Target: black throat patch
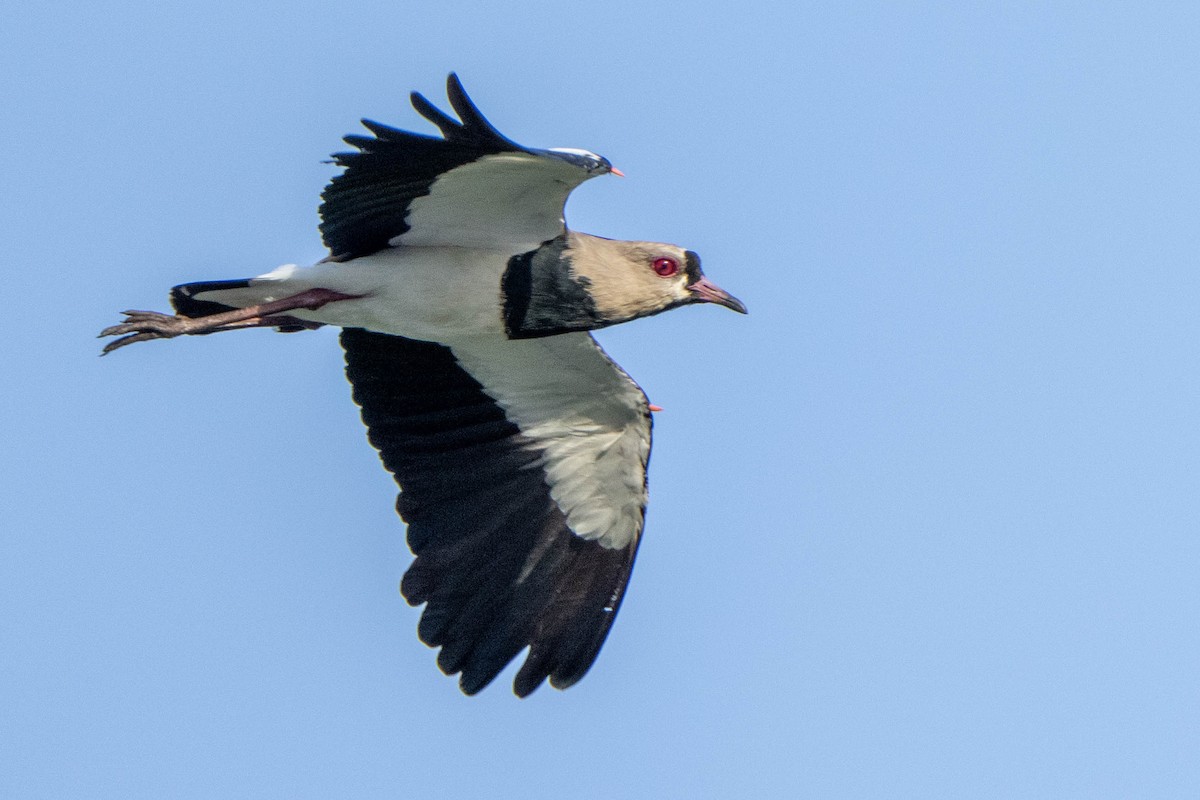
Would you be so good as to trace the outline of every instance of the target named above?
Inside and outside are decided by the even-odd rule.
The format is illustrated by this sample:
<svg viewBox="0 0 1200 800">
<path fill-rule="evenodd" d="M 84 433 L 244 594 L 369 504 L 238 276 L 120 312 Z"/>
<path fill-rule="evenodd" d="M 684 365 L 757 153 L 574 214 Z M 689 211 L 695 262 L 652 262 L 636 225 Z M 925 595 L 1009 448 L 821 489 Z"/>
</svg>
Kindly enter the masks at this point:
<svg viewBox="0 0 1200 800">
<path fill-rule="evenodd" d="M 544 242 L 538 249 L 510 257 L 502 282 L 503 317 L 507 334 L 511 339 L 534 338 L 602 327 L 607 323 L 598 312 L 589 290 L 589 282 L 586 277 L 575 275 L 572 269 L 566 235 Z"/>
</svg>

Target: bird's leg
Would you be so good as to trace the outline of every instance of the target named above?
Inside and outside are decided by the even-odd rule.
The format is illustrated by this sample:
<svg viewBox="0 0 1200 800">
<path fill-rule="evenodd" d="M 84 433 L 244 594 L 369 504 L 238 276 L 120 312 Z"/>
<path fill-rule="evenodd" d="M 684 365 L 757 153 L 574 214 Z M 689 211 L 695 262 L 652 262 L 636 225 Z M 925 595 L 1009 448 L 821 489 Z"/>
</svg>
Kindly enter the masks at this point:
<svg viewBox="0 0 1200 800">
<path fill-rule="evenodd" d="M 171 338 L 182 335 L 206 334 L 245 328 L 285 326 L 319 327 L 322 323 L 310 322 L 287 316 L 284 312 L 301 309 L 315 310 L 331 302 L 358 298 L 362 295 L 350 295 L 322 288 L 314 288 L 286 298 L 200 317 L 190 317 L 135 310 L 123 312 L 126 318 L 123 323 L 104 329 L 98 336 L 120 336 L 103 348 L 102 355 L 132 343 L 162 338 Z"/>
</svg>

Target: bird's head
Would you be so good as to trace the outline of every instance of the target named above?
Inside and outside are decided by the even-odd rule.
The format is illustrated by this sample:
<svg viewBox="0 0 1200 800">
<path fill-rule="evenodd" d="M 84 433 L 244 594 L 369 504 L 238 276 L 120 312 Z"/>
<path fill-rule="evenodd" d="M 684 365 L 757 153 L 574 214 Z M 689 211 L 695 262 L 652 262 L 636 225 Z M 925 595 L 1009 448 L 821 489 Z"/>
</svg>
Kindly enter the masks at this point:
<svg viewBox="0 0 1200 800">
<path fill-rule="evenodd" d="M 744 314 L 748 312 L 743 303 L 707 279 L 701 270 L 698 254 L 672 244 L 613 240 L 571 232 L 511 261 L 504 283 L 505 323 L 510 336 L 518 338 L 600 328 L 695 303 L 714 303 Z"/>
<path fill-rule="evenodd" d="M 702 272 L 699 257 L 695 252 L 667 243 L 617 241 L 579 236 L 569 251 L 572 270 L 587 282 L 592 297 L 601 315 L 618 322 L 649 315 L 682 305 L 697 303 L 715 303 L 744 314 L 745 305 L 707 279 Z"/>
</svg>

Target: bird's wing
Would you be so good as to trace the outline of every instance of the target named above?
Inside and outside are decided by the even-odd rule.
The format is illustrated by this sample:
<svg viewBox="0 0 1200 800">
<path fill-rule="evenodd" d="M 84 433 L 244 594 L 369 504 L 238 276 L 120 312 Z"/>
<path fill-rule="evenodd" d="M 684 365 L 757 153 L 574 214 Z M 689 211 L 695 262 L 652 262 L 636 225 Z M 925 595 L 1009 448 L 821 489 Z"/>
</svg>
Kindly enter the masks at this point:
<svg viewBox="0 0 1200 800">
<path fill-rule="evenodd" d="M 437 245 L 489 247 L 516 243 L 535 246 L 564 232 L 563 207 L 570 191 L 588 178 L 612 170 L 607 161 L 582 151 L 539 150 L 523 147 L 503 136 L 486 120 L 466 94 L 456 75 L 450 74 L 447 89 L 450 104 L 460 119 L 453 119 L 415 91 L 410 98 L 417 111 L 441 130 L 442 138 L 408 132 L 367 120 L 362 121 L 374 136 L 350 135 L 344 140 L 359 151 L 333 154 L 333 162 L 345 168 L 323 191 L 320 230 L 334 258 L 356 258 L 394 245 L 423 246 Z"/>
<path fill-rule="evenodd" d="M 646 500 L 646 472 L 651 440 L 651 418 L 645 395 L 585 332 L 530 340 L 477 340 L 448 346 L 350 328 L 341 333 L 349 377 L 372 443 L 402 489 L 396 507 L 408 525 L 408 544 L 417 557 L 403 578 L 402 593 L 412 605 L 427 603 L 417 630 L 424 643 L 441 648 L 437 664 L 447 674 L 461 672 L 460 686 L 469 695 L 481 690 L 527 645 L 531 649 L 514 682 L 514 692 L 524 697 L 548 678 L 560 689 L 579 681 L 595 659 L 619 608 L 640 541 Z"/>
</svg>

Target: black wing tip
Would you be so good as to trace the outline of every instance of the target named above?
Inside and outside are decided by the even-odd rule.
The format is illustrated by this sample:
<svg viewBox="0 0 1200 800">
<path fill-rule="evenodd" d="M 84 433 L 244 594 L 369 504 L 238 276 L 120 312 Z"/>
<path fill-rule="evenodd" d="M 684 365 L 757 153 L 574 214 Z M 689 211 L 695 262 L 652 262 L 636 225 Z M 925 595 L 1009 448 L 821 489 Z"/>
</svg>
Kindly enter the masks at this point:
<svg viewBox="0 0 1200 800">
<path fill-rule="evenodd" d="M 544 684 L 549 676 L 546 671 L 538 671 L 526 674 L 524 665 L 513 681 L 512 688 L 513 694 L 520 699 L 525 699 Z M 459 689 L 464 695 L 469 697 L 474 696 L 490 685 L 508 663 L 496 670 L 477 675 L 469 674 L 466 670 L 461 673 L 459 681 Z M 566 682 L 560 682 L 551 677 L 550 684 L 556 689 L 563 690 L 575 684 L 583 676 L 581 675 Z"/>
<path fill-rule="evenodd" d="M 530 654 L 514 679 L 513 692 L 518 698 L 525 698 L 546 683 L 556 690 L 564 691 L 572 687 L 582 680 L 590 670 L 598 656 L 600 647 L 596 646 L 575 664 L 565 664 L 551 653 L 546 651 L 536 653 L 531 650 Z M 601 645 L 607 637 L 607 627 L 598 638 Z"/>
<path fill-rule="evenodd" d="M 377 138 L 385 138 L 389 135 L 398 134 L 402 134 L 403 132 L 392 126 L 367 118 L 362 118 L 360 121 L 361 125 L 366 128 Z"/>
<path fill-rule="evenodd" d="M 446 91 L 451 108 L 458 115 L 456 119 L 440 109 L 419 91 L 411 91 L 409 97 L 413 108 L 423 117 L 437 126 L 447 140 L 471 140 L 493 147 L 521 150 L 525 149 L 500 133 L 486 118 L 470 98 L 456 72 L 448 73 Z"/>
<path fill-rule="evenodd" d="M 409 93 L 410 104 L 423 116 L 427 116 L 426 110 L 435 108 L 432 103 L 419 91 L 414 90 Z"/>
<path fill-rule="evenodd" d="M 414 91 L 410 93 L 410 101 L 414 109 L 423 117 L 439 128 L 445 138 L 450 139 L 461 130 L 462 124 L 438 108 L 420 92 Z"/>
<path fill-rule="evenodd" d="M 487 119 L 467 93 L 456 72 L 450 72 L 447 79 L 447 96 L 451 106 L 462 121 L 462 129 L 469 132 L 474 138 L 508 149 L 527 150 L 505 136 Z"/>
<path fill-rule="evenodd" d="M 459 103 L 464 103 L 475 109 L 474 103 L 470 99 L 461 80 L 456 72 L 452 71 L 447 75 L 446 86 L 447 97 L 457 112 Z"/>
<path fill-rule="evenodd" d="M 519 675 L 513 682 L 513 692 L 515 696 L 521 699 L 525 699 L 543 684 L 545 680 L 545 676 L 540 676 L 535 679 L 527 678 L 523 680 Z"/>
<path fill-rule="evenodd" d="M 503 667 L 495 671 L 477 675 L 472 674 L 465 670 L 461 674 L 459 680 L 459 689 L 464 695 L 469 697 L 474 696 L 490 685 Z"/>
<path fill-rule="evenodd" d="M 561 676 L 556 673 L 552 665 L 535 662 L 531 663 L 528 659 L 514 678 L 512 685 L 513 694 L 520 699 L 525 699 L 548 682 L 554 690 L 564 691 L 576 685 L 587 674 L 595 658 L 583 668 Z M 463 671 L 459 679 L 459 689 L 466 697 L 474 696 L 490 685 L 507 663 L 498 670 L 476 675 Z M 536 667 L 530 670 L 530 666 Z"/>
<path fill-rule="evenodd" d="M 586 555 L 595 553 L 594 545 L 572 538 L 565 540 L 568 548 L 576 553 L 572 563 L 553 566 L 545 576 L 548 592 L 538 592 L 536 604 L 515 615 L 508 614 L 483 620 L 457 612 L 444 614 L 442 605 L 427 606 L 417 630 L 422 642 L 432 647 L 441 647 L 436 664 L 447 676 L 460 672 L 459 687 L 469 697 L 487 687 L 528 646 L 524 659 L 513 681 L 512 692 L 519 698 L 527 697 L 545 683 L 560 691 L 572 687 L 589 673 L 605 644 L 623 600 L 636 555 L 636 544 L 621 551 L 602 551 L 613 555 L 598 562 Z M 409 589 L 417 588 L 416 576 L 438 581 L 437 574 L 419 576 L 415 574 Z M 573 592 L 582 589 L 586 595 L 564 601 Z M 410 602 L 419 598 L 407 591 Z"/>
<path fill-rule="evenodd" d="M 447 81 L 447 96 L 452 107 L 466 126 L 471 127 L 478 126 L 499 136 L 498 132 L 484 117 L 476 105 L 468 95 L 461 81 L 454 72 L 449 74 Z"/>
</svg>

